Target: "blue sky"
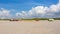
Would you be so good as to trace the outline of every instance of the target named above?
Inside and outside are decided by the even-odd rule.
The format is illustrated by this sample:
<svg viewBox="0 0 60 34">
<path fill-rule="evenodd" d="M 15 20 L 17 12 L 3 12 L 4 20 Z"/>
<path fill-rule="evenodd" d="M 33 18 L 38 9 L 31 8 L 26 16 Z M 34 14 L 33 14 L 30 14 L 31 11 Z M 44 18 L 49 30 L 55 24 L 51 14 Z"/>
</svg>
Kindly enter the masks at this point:
<svg viewBox="0 0 60 34">
<path fill-rule="evenodd" d="M 25 10 L 29 10 L 33 7 L 41 5 L 48 6 L 50 6 L 52 4 L 57 4 L 58 2 L 58 0 L 0 0 L 0 8 L 12 9 L 21 10 L 19 11 Z"/>
<path fill-rule="evenodd" d="M 21 12 L 25 11 L 23 12 L 29 12 L 29 11 L 33 9 L 31 8 L 34 8 L 38 6 L 51 7 L 49 6 L 58 4 L 59 0 L 0 0 L 0 11 L 2 7 L 4 9 L 10 11 L 10 15 L 11 13 L 14 17 L 15 15 L 15 13 L 19 13 L 20 14 L 19 12 L 23 13 Z M 21 17 L 21 16 L 20 15 L 20 17 Z M 36 17 L 37 17 L 37 16 L 36 15 Z"/>
</svg>

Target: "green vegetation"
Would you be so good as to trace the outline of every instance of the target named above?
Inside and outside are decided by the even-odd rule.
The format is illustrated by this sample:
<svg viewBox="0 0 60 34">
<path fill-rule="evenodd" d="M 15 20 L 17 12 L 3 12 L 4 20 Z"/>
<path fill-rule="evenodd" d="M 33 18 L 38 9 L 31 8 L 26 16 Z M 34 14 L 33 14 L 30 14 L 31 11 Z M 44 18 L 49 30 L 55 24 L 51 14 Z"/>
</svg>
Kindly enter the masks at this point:
<svg viewBox="0 0 60 34">
<path fill-rule="evenodd" d="M 19 20 L 46 20 L 51 19 L 51 18 L 34 18 L 30 19 L 16 19 Z M 60 18 L 52 18 L 53 19 L 56 20 L 60 20 Z M 0 19 L 1 20 L 11 20 L 9 19 Z"/>
<path fill-rule="evenodd" d="M 10 20 L 8 19 L 0 19 L 1 20 Z"/>
<path fill-rule="evenodd" d="M 33 20 L 48 20 L 48 18 L 33 18 Z"/>
<path fill-rule="evenodd" d="M 55 20 L 60 20 L 60 18 L 52 18 Z"/>
<path fill-rule="evenodd" d="M 49 19 L 60 20 L 60 18 L 33 18 L 31 19 L 21 19 L 24 20 L 48 20 Z"/>
</svg>

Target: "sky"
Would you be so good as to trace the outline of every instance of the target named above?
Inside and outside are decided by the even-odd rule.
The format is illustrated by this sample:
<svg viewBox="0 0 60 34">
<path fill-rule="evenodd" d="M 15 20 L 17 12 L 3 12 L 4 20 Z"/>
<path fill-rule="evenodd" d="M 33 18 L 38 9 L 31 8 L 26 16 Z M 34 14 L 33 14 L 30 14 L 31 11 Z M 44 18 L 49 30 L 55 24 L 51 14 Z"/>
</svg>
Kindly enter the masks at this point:
<svg viewBox="0 0 60 34">
<path fill-rule="evenodd" d="M 60 0 L 0 0 L 0 18 L 60 18 Z"/>
</svg>

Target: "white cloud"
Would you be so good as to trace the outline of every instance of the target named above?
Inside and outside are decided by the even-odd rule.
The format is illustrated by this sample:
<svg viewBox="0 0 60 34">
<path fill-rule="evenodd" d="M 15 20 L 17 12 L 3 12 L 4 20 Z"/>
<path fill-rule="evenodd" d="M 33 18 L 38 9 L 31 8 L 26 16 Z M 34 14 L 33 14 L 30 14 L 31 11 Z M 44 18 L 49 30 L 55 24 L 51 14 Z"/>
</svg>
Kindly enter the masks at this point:
<svg viewBox="0 0 60 34">
<path fill-rule="evenodd" d="M 10 13 L 10 11 L 5 9 L 1 8 L 0 13 L 0 18 L 7 18 L 11 16 Z"/>
<path fill-rule="evenodd" d="M 40 17 L 56 17 L 56 14 L 54 13 L 59 13 L 60 12 L 60 0 L 59 1 L 59 3 L 55 4 L 57 5 L 51 5 L 50 7 L 40 6 L 34 7 L 30 10 L 28 12 L 24 11 L 21 12 L 23 13 L 19 13 L 19 12 L 15 14 L 17 15 L 21 17 L 21 16 L 26 18 L 30 17 L 29 18 L 34 16 L 37 17 L 35 16 Z M 60 16 L 60 15 L 59 14 L 59 16 Z"/>
<path fill-rule="evenodd" d="M 51 5 L 50 7 L 50 11 L 53 12 L 57 12 L 58 10 L 58 9 L 57 5 Z"/>
<path fill-rule="evenodd" d="M 42 6 L 38 6 L 36 7 L 31 9 L 31 12 L 35 12 L 37 14 L 45 14 L 46 12 L 45 11 L 49 8 Z"/>
<path fill-rule="evenodd" d="M 30 10 L 28 11 L 24 11 L 18 12 L 16 13 L 16 17 L 23 18 L 28 18 L 41 17 L 60 17 L 59 13 L 60 14 L 60 0 L 59 0 L 59 3 L 55 4 L 57 5 L 51 5 L 50 7 L 42 6 L 38 6 L 34 7 Z M 11 17 L 12 19 L 11 14 L 10 12 L 15 10 L 7 10 L 3 8 L 1 8 L 0 13 L 0 18 L 6 18 Z M 13 16 L 13 15 L 12 14 L 12 16 Z"/>
<path fill-rule="evenodd" d="M 17 16 L 21 18 L 25 18 L 27 15 L 28 14 L 24 11 L 20 12 L 22 13 L 17 12 L 19 13 L 16 13 L 16 17 Z"/>
</svg>

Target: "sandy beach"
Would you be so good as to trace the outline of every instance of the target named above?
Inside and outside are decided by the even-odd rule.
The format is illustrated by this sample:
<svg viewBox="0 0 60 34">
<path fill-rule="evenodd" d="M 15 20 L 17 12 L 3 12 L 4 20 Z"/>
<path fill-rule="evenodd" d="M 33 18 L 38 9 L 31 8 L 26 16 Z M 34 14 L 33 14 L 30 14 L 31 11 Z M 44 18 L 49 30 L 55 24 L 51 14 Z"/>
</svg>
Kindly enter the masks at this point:
<svg viewBox="0 0 60 34">
<path fill-rule="evenodd" d="M 46 20 L 42 20 L 38 21 L 0 21 L 0 34 L 60 34 L 60 20 L 55 20 L 50 22 Z"/>
</svg>

